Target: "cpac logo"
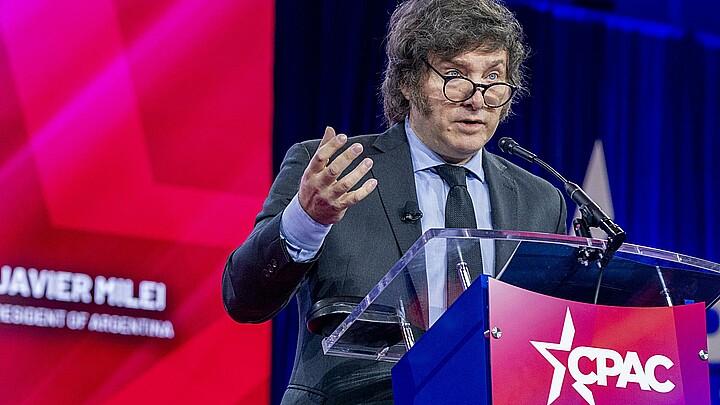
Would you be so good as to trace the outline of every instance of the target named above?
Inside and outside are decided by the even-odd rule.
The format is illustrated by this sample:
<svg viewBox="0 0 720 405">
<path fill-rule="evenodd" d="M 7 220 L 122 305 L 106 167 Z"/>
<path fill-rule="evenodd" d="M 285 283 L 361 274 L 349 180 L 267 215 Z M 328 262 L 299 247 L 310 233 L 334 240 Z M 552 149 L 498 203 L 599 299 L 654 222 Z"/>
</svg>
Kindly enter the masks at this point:
<svg viewBox="0 0 720 405">
<path fill-rule="evenodd" d="M 659 365 L 669 370 L 674 364 L 669 358 L 661 355 L 655 355 L 649 358 L 644 367 L 641 363 L 636 352 L 628 351 L 623 358 L 620 353 L 611 349 L 588 347 L 577 347 L 571 350 L 575 329 L 568 307 L 566 314 L 561 338 L 559 343 L 538 342 L 534 341 L 530 342 L 554 368 L 551 386 L 547 404 L 549 405 L 559 398 L 561 389 L 566 372 L 566 367 L 548 351 L 550 350 L 569 351 L 567 369 L 575 381 L 572 386 L 588 404 L 595 405 L 593 394 L 587 386 L 595 384 L 602 386 L 608 386 L 608 377 L 617 377 L 616 388 L 627 388 L 627 383 L 637 383 L 642 390 L 648 391 L 652 390 L 661 393 L 666 393 L 674 390 L 675 384 L 668 380 L 659 383 L 654 372 Z M 585 374 L 579 369 L 579 364 L 582 357 L 595 362 L 596 371 Z"/>
</svg>

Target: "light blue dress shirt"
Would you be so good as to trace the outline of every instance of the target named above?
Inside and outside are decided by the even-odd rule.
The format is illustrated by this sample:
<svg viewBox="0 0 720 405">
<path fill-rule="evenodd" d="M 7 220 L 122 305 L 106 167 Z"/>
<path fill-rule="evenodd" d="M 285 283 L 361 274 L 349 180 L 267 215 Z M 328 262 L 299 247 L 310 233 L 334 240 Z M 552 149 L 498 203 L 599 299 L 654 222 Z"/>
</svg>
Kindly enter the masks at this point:
<svg viewBox="0 0 720 405">
<path fill-rule="evenodd" d="M 423 143 L 414 132 L 406 119 L 405 128 L 410 146 L 418 204 L 423 214 L 421 221 L 423 233 L 432 228 L 444 228 L 445 218 L 445 208 L 449 187 L 440 177 L 434 167 L 448 163 Z M 443 242 L 427 246 L 426 255 L 426 265 L 428 282 L 429 320 L 431 325 L 447 308 L 446 297 L 446 257 L 445 252 L 446 246 Z M 492 229 L 489 193 L 482 166 L 482 153 L 479 152 L 463 165 L 470 173 L 467 178 L 467 189 L 473 201 L 477 226 L 481 229 Z M 483 264 L 483 273 L 492 275 L 494 270 L 494 245 L 492 241 L 483 241 L 481 245 Z"/>
<path fill-rule="evenodd" d="M 284 211 L 281 218 L 280 235 L 284 240 L 290 257 L 297 263 L 307 262 L 313 259 L 319 251 L 326 236 L 329 232 L 332 225 L 326 225 L 318 223 L 307 214 L 299 203 L 298 194 L 296 194 Z"/>
</svg>

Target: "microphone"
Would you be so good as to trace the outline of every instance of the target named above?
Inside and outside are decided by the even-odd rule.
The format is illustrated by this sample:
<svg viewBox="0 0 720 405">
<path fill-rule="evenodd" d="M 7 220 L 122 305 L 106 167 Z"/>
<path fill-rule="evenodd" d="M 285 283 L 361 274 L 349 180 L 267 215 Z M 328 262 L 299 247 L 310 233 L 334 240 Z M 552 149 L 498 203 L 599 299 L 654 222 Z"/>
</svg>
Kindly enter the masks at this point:
<svg viewBox="0 0 720 405">
<path fill-rule="evenodd" d="M 499 140 L 498 145 L 502 151 L 508 154 L 513 154 L 518 156 L 522 158 L 531 163 L 535 163 L 537 156 L 533 153 L 523 148 L 515 141 L 509 137 L 504 137 Z"/>
<path fill-rule="evenodd" d="M 563 183 L 565 191 L 576 204 L 578 204 L 583 219 L 589 227 L 594 227 L 603 230 L 608 236 L 608 246 L 601 262 L 601 267 L 604 268 L 610 260 L 613 255 L 626 239 L 626 234 L 624 230 L 612 221 L 602 209 L 576 184 L 567 180 L 558 172 L 546 163 L 541 160 L 533 153 L 523 148 L 515 141 L 512 138 L 504 137 L 499 140 L 499 147 L 503 152 L 521 157 L 531 163 L 536 163 L 543 168 L 551 173 Z"/>
<path fill-rule="evenodd" d="M 401 214 L 401 218 L 402 222 L 410 223 L 415 222 L 422 218 L 423 214 L 420 210 L 417 202 L 413 200 L 408 200 L 405 205 L 403 209 Z"/>
</svg>

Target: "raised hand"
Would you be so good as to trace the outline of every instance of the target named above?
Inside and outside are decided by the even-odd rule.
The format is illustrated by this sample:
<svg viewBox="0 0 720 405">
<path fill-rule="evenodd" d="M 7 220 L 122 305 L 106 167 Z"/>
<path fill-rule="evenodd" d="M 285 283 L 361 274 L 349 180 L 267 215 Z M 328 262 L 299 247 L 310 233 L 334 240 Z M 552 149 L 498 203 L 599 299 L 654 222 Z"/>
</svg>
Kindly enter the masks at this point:
<svg viewBox="0 0 720 405">
<path fill-rule="evenodd" d="M 362 145 L 358 143 L 353 144 L 331 162 L 329 160 L 347 141 L 347 137 L 343 134 L 336 135 L 333 128 L 327 127 L 317 150 L 303 174 L 301 181 L 298 195 L 300 204 L 305 211 L 316 221 L 323 224 L 333 224 L 339 221 L 344 215 L 347 208 L 359 202 L 372 192 L 377 185 L 377 179 L 369 179 L 358 189 L 350 191 L 363 176 L 371 169 L 373 162 L 370 158 L 366 158 L 354 169 L 342 178 L 337 178 L 363 151 Z"/>
</svg>

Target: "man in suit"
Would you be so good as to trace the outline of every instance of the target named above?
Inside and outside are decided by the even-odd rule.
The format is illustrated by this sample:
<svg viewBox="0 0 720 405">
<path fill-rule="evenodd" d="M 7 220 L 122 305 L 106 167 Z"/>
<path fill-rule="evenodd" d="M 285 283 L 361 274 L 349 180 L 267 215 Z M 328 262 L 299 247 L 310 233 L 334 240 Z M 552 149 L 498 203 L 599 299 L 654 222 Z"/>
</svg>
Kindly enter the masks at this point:
<svg viewBox="0 0 720 405">
<path fill-rule="evenodd" d="M 484 150 L 500 121 L 508 116 L 514 95 L 525 90 L 521 67 L 527 53 L 520 25 L 509 10 L 494 0 L 409 0 L 399 5 L 392 15 L 387 40 L 388 63 L 382 90 L 386 117 L 391 126 L 382 134 L 359 136 L 350 139 L 328 127 L 321 140 L 298 143 L 288 151 L 250 237 L 230 255 L 223 276 L 223 299 L 228 314 L 239 322 L 263 322 L 275 316 L 296 293 L 301 321 L 294 369 L 282 403 L 392 403 L 389 363 L 323 356 L 320 337 L 309 332 L 305 325 L 311 306 L 323 298 L 342 296 L 364 296 L 425 230 L 445 226 L 445 207 L 450 185 L 441 174 L 442 170 L 462 168 L 462 192 L 469 196 L 473 223 L 480 228 L 565 233 L 566 209 L 561 193 L 547 182 Z M 425 287 L 433 319 L 446 308 L 444 269 L 440 276 L 429 275 Z M 476 269 L 473 278 L 481 273 L 494 274 L 497 261 L 493 247 L 482 246 L 482 271 Z M 417 204 L 424 215 L 420 221 L 403 221 L 403 211 L 409 202 Z"/>
</svg>

